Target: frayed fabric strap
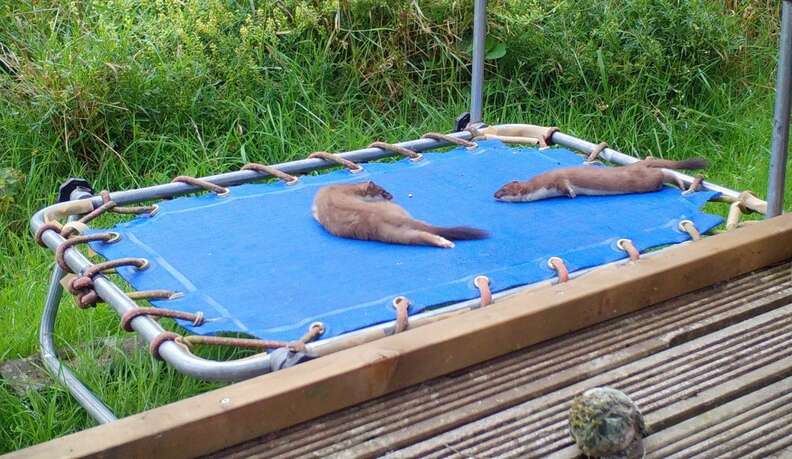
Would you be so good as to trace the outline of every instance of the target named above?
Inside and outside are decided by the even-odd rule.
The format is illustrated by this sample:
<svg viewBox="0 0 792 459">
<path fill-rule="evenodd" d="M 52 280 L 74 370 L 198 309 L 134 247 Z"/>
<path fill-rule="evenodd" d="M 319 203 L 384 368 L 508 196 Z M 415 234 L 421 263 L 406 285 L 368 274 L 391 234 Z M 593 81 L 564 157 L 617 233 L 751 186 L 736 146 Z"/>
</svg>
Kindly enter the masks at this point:
<svg viewBox="0 0 792 459">
<path fill-rule="evenodd" d="M 426 138 L 439 141 L 443 141 L 449 143 L 458 145 L 463 146 L 470 149 L 476 148 L 478 145 L 474 142 L 469 141 L 464 139 L 441 133 L 430 132 L 423 135 L 422 138 Z"/>
<path fill-rule="evenodd" d="M 218 196 L 225 196 L 230 193 L 230 189 L 217 185 L 206 180 L 201 179 L 189 176 L 178 176 L 171 181 L 174 182 L 183 183 L 197 187 L 213 192 Z"/>
<path fill-rule="evenodd" d="M 157 212 L 158 206 L 154 205 L 150 206 L 127 206 L 123 207 L 114 205 L 110 210 L 111 212 L 121 214 L 150 214 L 152 215 Z M 112 202 L 109 191 L 105 190 L 100 191 L 100 195 L 104 203 L 108 203 Z"/>
<path fill-rule="evenodd" d="M 548 266 L 556 271 L 558 276 L 558 283 L 566 283 L 569 279 L 569 273 L 567 268 L 563 260 L 559 257 L 551 257 L 548 261 Z"/>
<path fill-rule="evenodd" d="M 626 252 L 629 256 L 630 260 L 634 262 L 639 260 L 640 256 L 640 253 L 630 239 L 619 239 L 616 244 L 618 248 Z"/>
<path fill-rule="evenodd" d="M 367 146 L 370 148 L 377 148 L 395 153 L 400 154 L 408 158 L 413 161 L 417 161 L 421 160 L 423 156 L 421 154 L 400 145 L 377 141 L 372 143 Z"/>
<path fill-rule="evenodd" d="M 243 170 L 254 171 L 260 174 L 276 177 L 288 185 L 296 184 L 299 180 L 296 176 L 291 175 L 274 167 L 257 163 L 247 163 L 241 169 Z"/>
<path fill-rule="evenodd" d="M 309 154 L 308 158 L 317 159 L 322 159 L 328 161 L 333 162 L 342 166 L 348 169 L 352 173 L 358 173 L 363 171 L 363 167 L 358 164 L 354 162 L 344 158 L 338 155 L 322 151 Z"/>
<path fill-rule="evenodd" d="M 139 316 L 143 315 L 179 319 L 189 321 L 196 327 L 205 324 L 204 314 L 200 312 L 194 314 L 188 312 L 152 307 L 145 308 L 133 308 L 124 313 L 121 319 L 121 325 L 123 329 L 129 332 L 133 331 L 131 324 L 132 320 Z"/>
<path fill-rule="evenodd" d="M 393 305 L 396 311 L 396 319 L 394 329 L 394 334 L 404 332 L 409 326 L 409 311 L 410 301 L 406 297 L 401 296 L 394 298 Z"/>
<path fill-rule="evenodd" d="M 592 163 L 597 160 L 599 156 L 605 149 L 610 146 L 605 142 L 601 142 L 594 147 L 588 156 L 586 160 L 587 163 Z"/>
<path fill-rule="evenodd" d="M 58 264 L 64 271 L 71 272 L 71 271 L 65 260 L 65 251 L 76 245 L 97 241 L 102 241 L 105 243 L 112 243 L 118 240 L 121 236 L 117 233 L 109 232 L 97 234 L 76 236 L 70 238 L 61 243 L 56 249 L 55 254 L 56 261 Z"/>
<path fill-rule="evenodd" d="M 484 307 L 490 305 L 493 301 L 492 295 L 490 287 L 490 281 L 488 277 L 483 275 L 481 276 L 477 276 L 474 280 L 474 284 L 478 289 L 480 293 L 481 302 L 479 307 Z"/>
<path fill-rule="evenodd" d="M 540 147 L 548 147 L 553 145 L 552 138 L 555 133 L 561 130 L 557 127 L 548 127 L 543 136 L 540 140 Z"/>
<path fill-rule="evenodd" d="M 679 229 L 684 232 L 688 233 L 693 241 L 699 241 L 702 237 L 695 225 L 691 220 L 682 220 L 679 224 Z"/>
</svg>

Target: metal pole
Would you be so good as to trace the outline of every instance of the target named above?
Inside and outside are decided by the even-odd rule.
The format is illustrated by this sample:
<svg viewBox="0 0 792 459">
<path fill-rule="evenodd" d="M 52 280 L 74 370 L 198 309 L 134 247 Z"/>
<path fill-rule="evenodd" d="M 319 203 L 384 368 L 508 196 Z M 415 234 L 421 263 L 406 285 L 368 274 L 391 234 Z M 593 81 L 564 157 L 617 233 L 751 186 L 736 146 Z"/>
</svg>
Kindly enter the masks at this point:
<svg viewBox="0 0 792 459">
<path fill-rule="evenodd" d="M 473 44 L 471 86 L 471 98 L 470 123 L 482 122 L 483 91 L 484 69 L 484 59 L 486 51 L 485 41 L 487 24 L 486 11 L 486 0 L 475 0 L 474 17 Z"/>
<path fill-rule="evenodd" d="M 768 211 L 765 218 L 769 218 L 782 214 L 783 206 L 788 150 L 790 111 L 790 87 L 792 83 L 792 0 L 782 0 L 781 30 L 776 85 L 776 93 L 769 174 L 768 193 Z"/>
<path fill-rule="evenodd" d="M 39 341 L 41 349 L 41 357 L 45 366 L 59 382 L 67 388 L 72 395 L 91 417 L 101 424 L 109 423 L 117 419 L 110 409 L 100 400 L 78 378 L 59 358 L 53 340 L 53 335 L 56 318 L 62 293 L 60 281 L 65 272 L 56 263 L 50 281 L 46 301 L 39 328 Z M 90 197 L 90 193 L 83 196 L 76 197 L 76 199 Z"/>
</svg>

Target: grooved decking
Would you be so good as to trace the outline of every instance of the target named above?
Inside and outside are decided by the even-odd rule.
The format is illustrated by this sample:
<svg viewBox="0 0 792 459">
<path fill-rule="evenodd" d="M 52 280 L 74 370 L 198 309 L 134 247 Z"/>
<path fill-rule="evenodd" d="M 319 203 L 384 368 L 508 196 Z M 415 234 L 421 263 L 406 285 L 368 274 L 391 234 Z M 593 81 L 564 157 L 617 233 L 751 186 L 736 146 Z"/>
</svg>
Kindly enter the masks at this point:
<svg viewBox="0 0 792 459">
<path fill-rule="evenodd" d="M 695 434 L 691 421 L 744 398 L 749 401 L 756 390 L 768 399 L 764 404 L 745 405 L 743 412 L 757 409 L 767 422 L 728 424 L 711 421 L 710 430 L 719 432 L 715 444 L 702 424 L 695 424 L 711 444 L 702 457 L 748 457 L 762 450 L 764 458 L 789 448 L 791 405 L 763 390 L 789 383 L 792 367 L 792 290 L 788 263 L 743 276 L 651 307 L 499 358 L 260 438 L 215 454 L 224 457 L 427 457 L 575 457 L 577 453 L 566 430 L 566 416 L 569 400 L 582 390 L 603 384 L 624 390 L 639 404 L 655 436 L 674 431 L 681 448 L 674 457 L 692 457 L 697 444 L 685 444 L 687 432 L 679 426 L 690 426 L 690 436 Z M 739 456 L 730 456 L 741 439 L 763 444 Z M 668 457 L 672 450 L 649 451 L 647 457 Z M 709 455 L 718 445 L 725 445 L 721 455 Z"/>
</svg>

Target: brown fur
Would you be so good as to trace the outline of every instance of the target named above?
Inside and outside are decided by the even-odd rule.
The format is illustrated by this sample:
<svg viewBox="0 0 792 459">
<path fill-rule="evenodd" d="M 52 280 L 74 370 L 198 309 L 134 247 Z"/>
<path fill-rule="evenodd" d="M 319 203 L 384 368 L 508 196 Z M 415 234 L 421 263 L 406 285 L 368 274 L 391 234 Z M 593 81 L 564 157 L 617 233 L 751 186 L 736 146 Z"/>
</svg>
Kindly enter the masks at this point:
<svg viewBox="0 0 792 459">
<path fill-rule="evenodd" d="M 558 169 L 545 173 L 523 182 L 515 181 L 501 187 L 494 195 L 498 200 L 526 202 L 560 196 L 574 197 L 578 194 L 597 195 L 604 195 L 651 192 L 660 190 L 666 182 L 675 182 L 681 188 L 685 187 L 678 178 L 659 168 L 684 169 L 694 169 L 706 167 L 708 162 L 700 157 L 681 161 L 675 161 L 651 159 L 639 161 L 628 166 L 611 168 L 581 167 Z"/>
<path fill-rule="evenodd" d="M 391 201 L 392 195 L 372 181 L 363 183 L 335 185 L 327 186 L 319 190 L 314 200 L 313 207 L 314 218 L 330 233 L 342 237 L 364 240 L 374 240 L 391 243 L 415 245 L 427 245 L 448 248 L 455 247 L 451 240 L 483 239 L 489 236 L 486 232 L 475 228 L 465 227 L 439 228 L 412 218 L 408 212 Z"/>
</svg>

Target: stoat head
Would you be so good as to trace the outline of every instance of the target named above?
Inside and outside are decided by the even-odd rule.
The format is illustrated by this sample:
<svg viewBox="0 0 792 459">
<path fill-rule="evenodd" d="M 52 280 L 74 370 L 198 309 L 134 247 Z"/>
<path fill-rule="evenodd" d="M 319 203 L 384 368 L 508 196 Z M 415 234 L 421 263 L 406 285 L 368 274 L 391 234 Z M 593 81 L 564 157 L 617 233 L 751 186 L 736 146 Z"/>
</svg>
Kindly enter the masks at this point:
<svg viewBox="0 0 792 459">
<path fill-rule="evenodd" d="M 372 200 L 392 200 L 393 196 L 387 191 L 372 181 L 369 181 L 364 183 L 359 184 L 359 191 L 363 197 Z"/>
<path fill-rule="evenodd" d="M 527 202 L 540 200 L 552 197 L 560 196 L 562 193 L 554 187 L 541 186 L 533 181 L 521 182 L 515 180 L 505 185 L 495 192 L 494 197 L 500 201 L 515 202 Z"/>
<path fill-rule="evenodd" d="M 499 200 L 504 201 L 522 201 L 524 193 L 522 184 L 519 181 L 515 180 L 503 186 L 498 190 L 494 193 L 494 197 Z"/>
</svg>

